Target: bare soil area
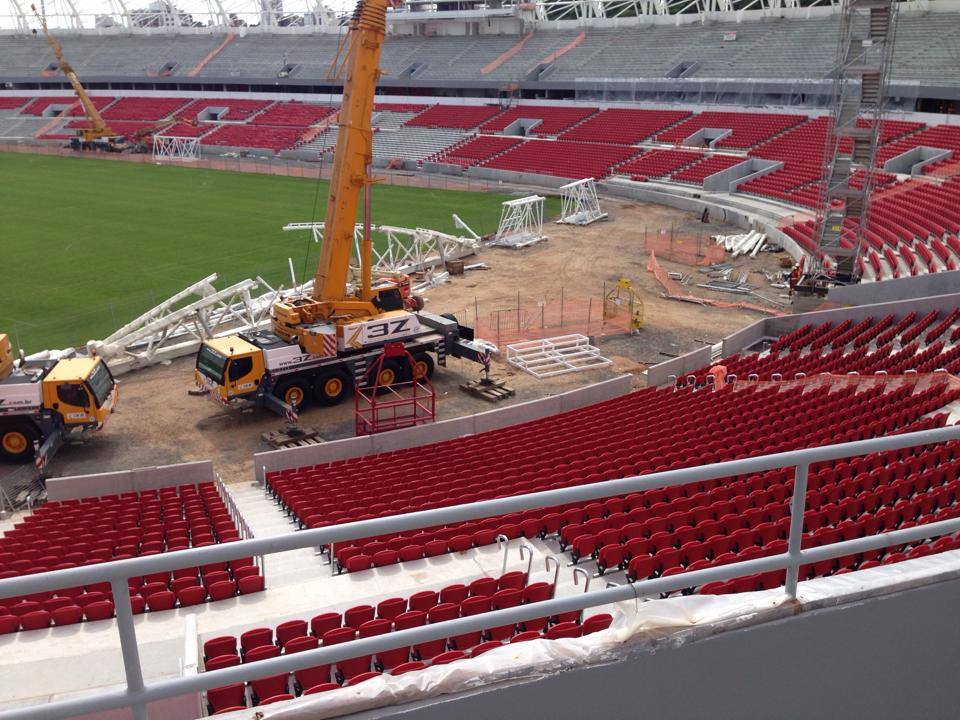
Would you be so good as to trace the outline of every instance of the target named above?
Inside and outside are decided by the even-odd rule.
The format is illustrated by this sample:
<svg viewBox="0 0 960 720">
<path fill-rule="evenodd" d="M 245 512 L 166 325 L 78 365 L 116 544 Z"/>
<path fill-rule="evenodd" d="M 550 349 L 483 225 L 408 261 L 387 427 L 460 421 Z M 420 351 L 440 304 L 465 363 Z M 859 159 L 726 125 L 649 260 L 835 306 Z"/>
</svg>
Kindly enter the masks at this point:
<svg viewBox="0 0 960 720">
<path fill-rule="evenodd" d="M 646 268 L 648 255 L 643 235 L 665 226 L 689 236 L 732 233 L 733 227 L 700 223 L 698 216 L 658 205 L 605 201 L 609 219 L 584 228 L 549 223 L 544 229 L 550 240 L 521 250 L 491 248 L 477 258 L 490 266 L 490 271 L 471 271 L 427 293 L 429 311 L 443 312 L 479 306 L 487 307 L 517 296 L 555 300 L 562 290 L 569 297 L 600 298 L 603 286 L 628 277 L 644 299 L 645 325 L 638 335 L 607 336 L 596 341 L 604 354 L 614 362 L 607 368 L 540 380 L 513 369 L 500 359 L 494 364 L 494 374 L 516 389 L 516 396 L 505 403 L 521 402 L 569 390 L 626 372 L 635 374 L 637 387 L 643 384 L 642 372 L 649 366 L 708 344 L 762 317 L 761 313 L 736 309 L 721 309 L 662 298 L 662 289 Z M 192 383 L 192 357 L 122 376 L 119 407 L 104 431 L 81 445 L 63 447 L 48 469 L 51 476 L 109 471 L 211 458 L 225 480 L 250 480 L 254 452 L 268 449 L 260 434 L 283 426 L 281 419 L 265 411 L 242 413 L 227 411 L 207 399 L 187 395 Z M 497 406 L 464 394 L 458 384 L 480 376 L 475 365 L 450 358 L 447 369 L 439 369 L 434 378 L 438 420 L 485 411 Z M 354 404 L 349 402 L 336 408 L 310 408 L 301 413 L 301 425 L 315 426 L 326 441 L 354 435 Z M 776 268 L 777 258 L 767 252 L 754 259 L 737 259 L 734 278 L 746 269 L 753 284 L 765 286 L 767 282 L 753 270 Z M 698 290 L 694 283 L 707 281 L 695 268 L 663 261 L 662 266 L 694 277 L 690 293 L 732 301 L 743 298 Z M 0 480 L 14 468 L 0 466 Z"/>
</svg>

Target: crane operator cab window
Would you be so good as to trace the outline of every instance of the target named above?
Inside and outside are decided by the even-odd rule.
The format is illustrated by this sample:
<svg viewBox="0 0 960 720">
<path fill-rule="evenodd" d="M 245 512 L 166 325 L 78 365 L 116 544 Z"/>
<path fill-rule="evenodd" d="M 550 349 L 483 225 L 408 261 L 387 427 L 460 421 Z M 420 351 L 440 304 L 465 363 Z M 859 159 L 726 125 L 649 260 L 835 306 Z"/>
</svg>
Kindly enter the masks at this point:
<svg viewBox="0 0 960 720">
<path fill-rule="evenodd" d="M 92 394 L 97 407 L 103 407 L 104 403 L 107 401 L 114 386 L 114 380 L 107 366 L 104 362 L 98 362 L 94 367 L 87 379 L 87 385 Z"/>
<path fill-rule="evenodd" d="M 81 384 L 67 383 L 57 384 L 57 396 L 58 400 L 62 405 L 77 408 L 85 408 L 89 406 L 90 400 L 87 391 Z"/>
<path fill-rule="evenodd" d="M 229 362 L 228 376 L 231 383 L 237 382 L 247 376 L 253 370 L 253 358 L 249 356 L 244 357 L 235 357 Z"/>
<path fill-rule="evenodd" d="M 197 370 L 202 374 L 219 384 L 223 385 L 224 375 L 228 361 L 227 357 L 217 352 L 206 344 L 202 346 L 197 358 Z"/>
</svg>

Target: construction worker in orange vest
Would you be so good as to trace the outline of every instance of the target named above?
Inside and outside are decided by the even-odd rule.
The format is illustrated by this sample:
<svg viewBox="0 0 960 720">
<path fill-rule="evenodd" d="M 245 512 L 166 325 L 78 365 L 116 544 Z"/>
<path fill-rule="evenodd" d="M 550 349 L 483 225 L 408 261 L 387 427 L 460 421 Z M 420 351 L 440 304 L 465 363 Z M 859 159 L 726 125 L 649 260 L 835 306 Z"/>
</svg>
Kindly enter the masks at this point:
<svg viewBox="0 0 960 720">
<path fill-rule="evenodd" d="M 726 377 L 728 372 L 726 366 L 718 364 L 710 368 L 708 374 L 714 378 L 714 389 L 719 390 L 725 387 L 726 383 Z"/>
</svg>

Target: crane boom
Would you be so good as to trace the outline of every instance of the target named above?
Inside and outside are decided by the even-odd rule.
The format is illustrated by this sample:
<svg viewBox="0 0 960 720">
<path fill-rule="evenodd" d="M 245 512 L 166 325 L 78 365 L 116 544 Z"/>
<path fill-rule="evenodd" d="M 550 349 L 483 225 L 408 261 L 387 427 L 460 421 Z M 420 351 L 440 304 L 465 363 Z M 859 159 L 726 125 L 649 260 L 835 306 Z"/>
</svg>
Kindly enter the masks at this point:
<svg viewBox="0 0 960 720">
<path fill-rule="evenodd" d="M 360 195 L 369 184 L 372 159 L 372 135 L 371 118 L 376 87 L 380 75 L 379 62 L 385 33 L 387 0 L 360 0 L 350 23 L 342 101 L 338 122 L 338 132 L 328 198 L 323 243 L 314 282 L 313 295 L 316 300 L 338 301 L 344 299 Z M 362 299 L 369 300 L 369 263 L 363 262 L 364 284 Z"/>
<path fill-rule="evenodd" d="M 50 33 L 44 18 L 39 13 L 35 5 L 30 6 L 41 25 L 46 40 L 54 54 L 60 69 L 66 76 L 83 107 L 91 126 L 88 133 L 89 138 L 99 138 L 114 135 L 112 131 L 102 117 L 91 99 L 86 92 L 75 71 L 65 57 L 60 44 Z"/>
</svg>

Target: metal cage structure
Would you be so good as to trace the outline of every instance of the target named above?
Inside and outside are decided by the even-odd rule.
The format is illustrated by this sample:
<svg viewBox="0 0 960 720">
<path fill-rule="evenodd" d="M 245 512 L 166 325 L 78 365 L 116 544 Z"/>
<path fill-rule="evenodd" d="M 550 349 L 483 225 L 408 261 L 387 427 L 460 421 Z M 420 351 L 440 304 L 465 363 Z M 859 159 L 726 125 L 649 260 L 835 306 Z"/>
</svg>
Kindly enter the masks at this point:
<svg viewBox="0 0 960 720">
<path fill-rule="evenodd" d="M 428 376 L 427 366 L 418 361 L 401 343 L 386 343 L 383 352 L 355 385 L 355 427 L 357 437 L 430 423 L 436 420 L 436 394 Z"/>
<path fill-rule="evenodd" d="M 501 216 L 497 232 L 492 242 L 493 245 L 515 248 L 522 248 L 548 239 L 543 234 L 544 197 L 535 195 L 525 197 L 503 202 Z"/>
<path fill-rule="evenodd" d="M 568 224 L 584 226 L 607 217 L 607 213 L 602 211 L 597 193 L 595 178 L 585 178 L 559 187 L 561 192 L 562 208 L 560 217 L 556 222 L 560 224 Z"/>
</svg>

